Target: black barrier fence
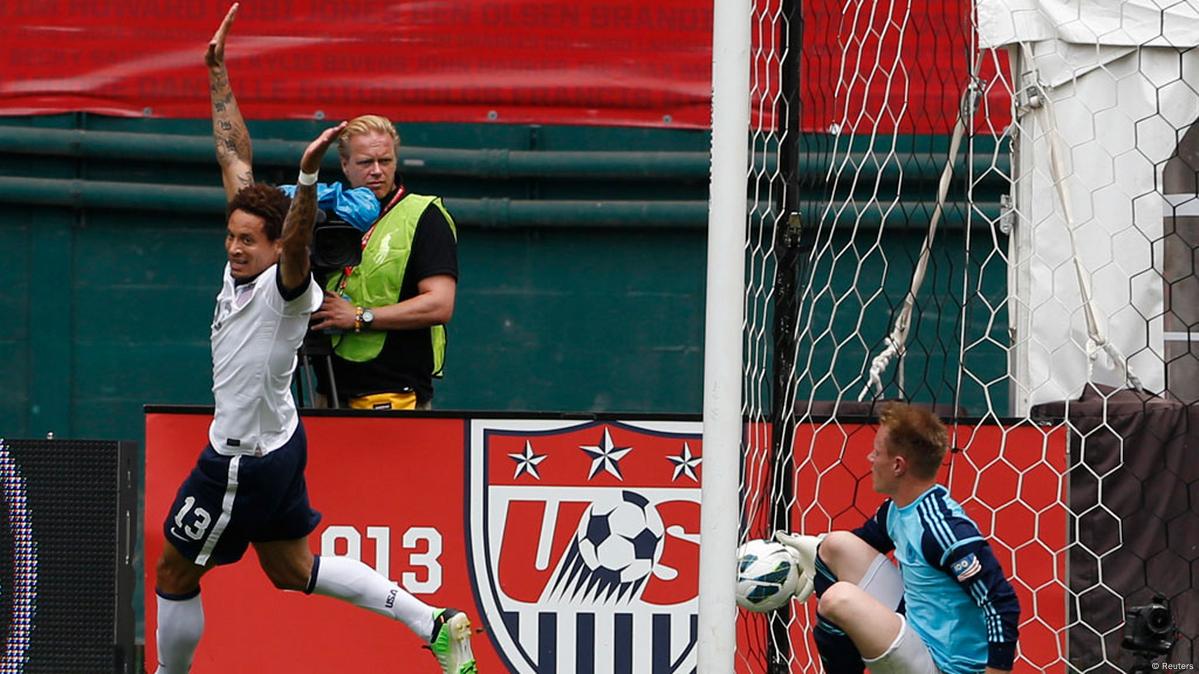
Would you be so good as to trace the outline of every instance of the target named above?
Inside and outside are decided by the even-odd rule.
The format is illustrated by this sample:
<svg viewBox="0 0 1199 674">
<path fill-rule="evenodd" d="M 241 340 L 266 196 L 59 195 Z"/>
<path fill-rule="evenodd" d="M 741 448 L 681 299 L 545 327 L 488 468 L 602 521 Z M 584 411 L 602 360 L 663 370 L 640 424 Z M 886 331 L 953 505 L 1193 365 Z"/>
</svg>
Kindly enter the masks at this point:
<svg viewBox="0 0 1199 674">
<path fill-rule="evenodd" d="M 0 625 L 6 646 L 0 656 L 0 674 L 95 674 L 105 672 L 130 674 L 134 671 L 133 560 L 137 514 L 137 446 L 130 442 L 67 440 L 0 440 Z"/>
<path fill-rule="evenodd" d="M 1199 651 L 1199 576 L 1199 460 L 1199 406 L 1126 390 L 1091 385 L 1076 402 L 1038 405 L 1033 414 L 1047 419 L 1067 421 L 1070 428 L 1070 530 L 1069 573 L 1071 593 L 1068 652 L 1071 672 L 1114 674 L 1132 670 L 1140 656 L 1157 656 L 1163 653 L 1138 653 L 1133 644 L 1122 643 L 1128 632 L 1124 625 L 1129 609 L 1152 604 L 1159 595 L 1171 604 L 1179 633 L 1164 664 L 1194 663 Z"/>
</svg>

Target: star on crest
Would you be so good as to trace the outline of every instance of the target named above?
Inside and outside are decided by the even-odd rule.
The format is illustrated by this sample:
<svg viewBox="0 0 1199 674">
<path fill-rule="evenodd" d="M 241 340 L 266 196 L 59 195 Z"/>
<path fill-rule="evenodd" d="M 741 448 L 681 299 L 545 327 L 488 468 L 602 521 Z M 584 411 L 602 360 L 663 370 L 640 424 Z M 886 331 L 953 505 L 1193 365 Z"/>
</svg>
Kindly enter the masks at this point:
<svg viewBox="0 0 1199 674">
<path fill-rule="evenodd" d="M 633 447 L 615 447 L 610 435 L 609 429 L 605 428 L 600 446 L 580 446 L 580 449 L 593 458 L 588 478 L 591 479 L 598 473 L 601 468 L 618 479 L 624 481 L 619 468 L 619 462 L 631 451 Z"/>
<path fill-rule="evenodd" d="M 518 478 L 522 473 L 526 472 L 535 478 L 539 480 L 541 479 L 537 469 L 537 465 L 547 458 L 547 455 L 537 455 L 534 453 L 530 442 L 526 440 L 525 447 L 523 453 L 510 453 L 507 455 L 517 463 L 513 479 Z"/>
<path fill-rule="evenodd" d="M 675 464 L 672 481 L 678 480 L 680 474 L 684 474 L 691 479 L 697 482 L 699 481 L 694 469 L 702 462 L 702 457 L 693 455 L 690 449 L 689 444 L 685 442 L 679 456 L 666 456 L 669 461 Z"/>
</svg>

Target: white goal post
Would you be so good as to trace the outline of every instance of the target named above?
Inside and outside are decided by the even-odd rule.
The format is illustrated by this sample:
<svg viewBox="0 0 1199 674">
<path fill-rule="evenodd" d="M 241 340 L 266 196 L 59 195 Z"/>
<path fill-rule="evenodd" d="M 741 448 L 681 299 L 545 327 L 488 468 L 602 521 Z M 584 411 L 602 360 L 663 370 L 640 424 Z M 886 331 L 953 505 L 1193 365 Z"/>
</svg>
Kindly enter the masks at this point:
<svg viewBox="0 0 1199 674">
<path fill-rule="evenodd" d="M 700 566 L 698 673 L 703 674 L 726 674 L 733 670 L 735 609 L 733 583 L 738 532 L 740 451 L 743 429 L 741 409 L 742 300 L 744 291 L 744 258 L 746 205 L 745 180 L 748 155 L 746 136 L 749 128 L 750 0 L 715 0 L 713 22 L 713 111 L 706 299 L 703 415 L 704 476 L 702 491 Z"/>
</svg>

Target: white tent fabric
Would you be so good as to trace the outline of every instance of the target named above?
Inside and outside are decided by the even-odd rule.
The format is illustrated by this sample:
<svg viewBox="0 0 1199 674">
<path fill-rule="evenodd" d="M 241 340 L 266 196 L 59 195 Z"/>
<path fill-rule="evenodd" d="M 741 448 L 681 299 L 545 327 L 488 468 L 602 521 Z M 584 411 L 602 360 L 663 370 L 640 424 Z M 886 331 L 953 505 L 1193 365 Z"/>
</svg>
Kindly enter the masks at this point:
<svg viewBox="0 0 1199 674">
<path fill-rule="evenodd" d="M 1159 0 L 976 0 L 980 48 L 996 48 L 1023 42 L 1054 40 L 1075 44 L 1138 47 L 1187 47 L 1199 44 L 1199 7 L 1193 1 Z"/>
<path fill-rule="evenodd" d="M 1166 374 L 1162 316 L 1163 211 L 1170 213 L 1161 189 L 1162 168 L 1199 112 L 1199 50 L 1188 52 L 1179 46 L 1199 44 L 1199 8 L 1175 1 L 1165 10 L 1151 0 L 1126 0 L 1120 3 L 1095 0 L 977 0 L 981 44 L 988 46 L 1023 45 L 1011 50 L 1017 98 L 1014 174 L 1015 223 L 1008 283 L 1015 343 L 1011 367 L 1018 384 L 1014 412 L 1023 413 L 1037 403 L 1076 398 L 1087 381 L 1124 387 L 1128 383 L 1121 367 L 1102 356 L 1089 362 L 1087 329 L 1066 219 L 1049 155 L 1052 130 L 1045 115 L 1052 111 L 1063 154 L 1064 179 L 1074 221 L 1077 252 L 1087 276 L 1100 333 L 1123 354 L 1148 391 L 1164 391 Z M 1048 107 L 1037 96 L 1049 98 Z"/>
</svg>

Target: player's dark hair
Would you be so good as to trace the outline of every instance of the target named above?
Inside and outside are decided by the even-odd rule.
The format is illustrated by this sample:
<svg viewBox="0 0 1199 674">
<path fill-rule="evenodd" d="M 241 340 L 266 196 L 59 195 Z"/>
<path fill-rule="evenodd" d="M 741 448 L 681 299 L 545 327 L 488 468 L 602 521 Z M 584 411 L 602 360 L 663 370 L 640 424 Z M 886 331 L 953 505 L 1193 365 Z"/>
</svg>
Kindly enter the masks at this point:
<svg viewBox="0 0 1199 674">
<path fill-rule="evenodd" d="M 944 459 L 948 445 L 947 431 L 936 415 L 926 409 L 902 403 L 889 403 L 883 407 L 879 420 L 889 431 L 888 450 L 891 454 L 905 456 L 914 474 L 922 479 L 934 479 Z"/>
<path fill-rule="evenodd" d="M 235 210 L 241 210 L 264 219 L 264 233 L 269 241 L 277 241 L 281 235 L 284 221 L 292 200 L 275 187 L 261 183 L 254 183 L 239 190 L 227 204 L 226 215 L 227 220 Z"/>
</svg>

